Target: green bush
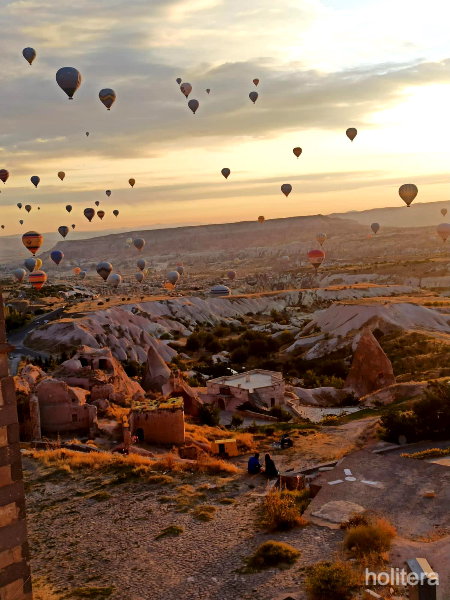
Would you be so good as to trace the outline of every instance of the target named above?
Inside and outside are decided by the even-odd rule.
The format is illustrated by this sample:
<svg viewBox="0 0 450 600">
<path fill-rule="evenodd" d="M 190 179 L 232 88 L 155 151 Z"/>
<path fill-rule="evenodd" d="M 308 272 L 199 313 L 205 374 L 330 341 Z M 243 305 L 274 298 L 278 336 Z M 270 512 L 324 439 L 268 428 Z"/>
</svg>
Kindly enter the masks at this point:
<svg viewBox="0 0 450 600">
<path fill-rule="evenodd" d="M 231 419 L 230 426 L 231 428 L 235 430 L 240 429 L 238 428 L 243 425 L 244 419 L 241 415 L 237 414 L 233 414 Z"/>
<path fill-rule="evenodd" d="M 220 423 L 220 411 L 218 407 L 211 404 L 203 404 L 199 406 L 198 413 L 198 417 L 201 423 L 205 425 L 212 426 L 218 426 Z"/>
</svg>

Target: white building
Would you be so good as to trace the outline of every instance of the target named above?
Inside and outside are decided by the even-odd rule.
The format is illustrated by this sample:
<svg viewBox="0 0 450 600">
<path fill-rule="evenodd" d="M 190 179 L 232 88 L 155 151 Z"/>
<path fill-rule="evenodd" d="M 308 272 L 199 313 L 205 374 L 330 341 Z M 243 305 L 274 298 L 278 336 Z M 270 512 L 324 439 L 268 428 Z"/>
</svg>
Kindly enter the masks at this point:
<svg viewBox="0 0 450 600">
<path fill-rule="evenodd" d="M 284 378 L 281 373 L 259 369 L 255 369 L 241 374 L 221 377 L 207 381 L 207 392 L 209 396 L 215 397 L 218 407 L 222 410 L 234 410 L 238 405 L 248 401 L 260 405 L 264 405 L 268 408 L 277 405 L 284 404 L 285 386 Z"/>
</svg>

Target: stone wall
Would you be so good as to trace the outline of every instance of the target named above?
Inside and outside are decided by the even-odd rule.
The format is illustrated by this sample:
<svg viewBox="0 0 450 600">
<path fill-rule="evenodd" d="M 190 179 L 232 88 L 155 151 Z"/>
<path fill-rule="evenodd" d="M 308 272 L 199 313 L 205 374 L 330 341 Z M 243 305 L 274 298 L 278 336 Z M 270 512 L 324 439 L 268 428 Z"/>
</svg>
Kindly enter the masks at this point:
<svg viewBox="0 0 450 600">
<path fill-rule="evenodd" d="M 6 338 L 3 313 L 3 301 L 0 294 L 0 596 L 1 600 L 32 600 L 31 574 L 29 563 L 29 552 L 27 536 L 24 490 L 22 476 L 21 458 L 19 444 L 19 430 L 13 377 L 9 376 L 7 354 L 10 349 L 6 342 Z"/>
<path fill-rule="evenodd" d="M 139 435 L 139 429 L 142 429 L 144 442 L 181 445 L 185 444 L 185 429 L 184 412 L 183 408 L 164 408 L 145 411 L 132 411 L 129 421 L 132 435 Z"/>
</svg>

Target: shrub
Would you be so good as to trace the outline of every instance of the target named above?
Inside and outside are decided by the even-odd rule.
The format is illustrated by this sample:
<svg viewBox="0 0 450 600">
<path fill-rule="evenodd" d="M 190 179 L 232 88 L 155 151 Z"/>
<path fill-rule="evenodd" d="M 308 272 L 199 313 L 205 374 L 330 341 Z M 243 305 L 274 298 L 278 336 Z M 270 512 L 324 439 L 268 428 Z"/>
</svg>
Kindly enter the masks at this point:
<svg viewBox="0 0 450 600">
<path fill-rule="evenodd" d="M 349 563 L 341 562 L 323 562 L 314 566 L 307 575 L 305 587 L 310 600 L 349 600 L 352 596 L 352 590 L 359 582 L 356 574 Z"/>
<path fill-rule="evenodd" d="M 243 425 L 244 419 L 241 415 L 237 414 L 233 414 L 231 419 L 230 426 L 231 428 L 235 430 L 240 429 L 238 428 Z"/>
<path fill-rule="evenodd" d="M 176 537 L 180 535 L 184 531 L 182 527 L 175 525 L 170 525 L 162 530 L 156 537 L 155 535 L 155 540 L 157 540 L 167 536 Z"/>
<path fill-rule="evenodd" d="M 301 553 L 295 548 L 285 543 L 270 540 L 263 543 L 247 561 L 247 571 L 258 571 L 263 569 L 275 567 L 286 568 L 295 563 Z"/>
<path fill-rule="evenodd" d="M 149 484 L 165 485 L 172 484 L 174 483 L 174 479 L 171 476 L 162 474 L 154 474 L 156 475 L 151 475 L 147 480 Z"/>
<path fill-rule="evenodd" d="M 270 415 L 275 417 L 280 421 L 289 421 L 292 419 L 292 415 L 280 406 L 278 405 L 274 405 L 276 406 L 271 407 L 269 411 Z"/>
<path fill-rule="evenodd" d="M 192 512 L 195 518 L 201 521 L 206 522 L 213 520 L 216 512 L 217 512 L 217 508 L 212 505 L 200 505 L 195 507 Z"/>
<path fill-rule="evenodd" d="M 389 550 L 396 535 L 396 530 L 394 526 L 390 524 L 386 518 L 381 518 L 367 525 L 361 524 L 347 530 L 347 534 L 344 540 L 344 547 L 353 552 L 360 557 L 366 556 L 370 554 L 375 554 L 380 555 Z"/>
<path fill-rule="evenodd" d="M 295 491 L 290 491 L 270 490 L 264 500 L 261 516 L 261 525 L 266 529 L 270 531 L 284 531 L 292 529 L 296 527 L 303 526 L 307 524 L 306 520 L 301 516 L 309 503 L 309 490 Z"/>
<path fill-rule="evenodd" d="M 204 404 L 199 406 L 198 413 L 198 417 L 201 423 L 205 425 L 212 426 L 216 426 L 220 424 L 220 411 L 218 407 L 211 404 Z"/>
<path fill-rule="evenodd" d="M 369 525 L 369 519 L 366 513 L 353 513 L 347 521 L 340 524 L 340 529 L 345 530 L 356 527 L 360 525 Z"/>
</svg>

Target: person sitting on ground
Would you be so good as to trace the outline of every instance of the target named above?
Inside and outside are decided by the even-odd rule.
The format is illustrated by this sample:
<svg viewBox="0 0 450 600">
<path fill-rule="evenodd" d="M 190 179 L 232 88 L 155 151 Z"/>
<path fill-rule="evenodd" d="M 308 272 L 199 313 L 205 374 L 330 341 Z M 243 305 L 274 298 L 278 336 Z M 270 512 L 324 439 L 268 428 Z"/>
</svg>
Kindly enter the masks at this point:
<svg viewBox="0 0 450 600">
<path fill-rule="evenodd" d="M 262 466 L 259 460 L 259 453 L 255 453 L 255 455 L 250 458 L 248 462 L 248 473 L 253 475 L 261 472 Z"/>
<path fill-rule="evenodd" d="M 267 477 L 272 478 L 277 477 L 279 473 L 272 458 L 271 458 L 270 454 L 266 454 L 265 457 L 265 473 Z"/>
<path fill-rule="evenodd" d="M 287 447 L 292 447 L 293 445 L 293 443 L 289 435 L 287 433 L 283 435 L 280 442 L 281 448 L 283 449 Z"/>
</svg>

